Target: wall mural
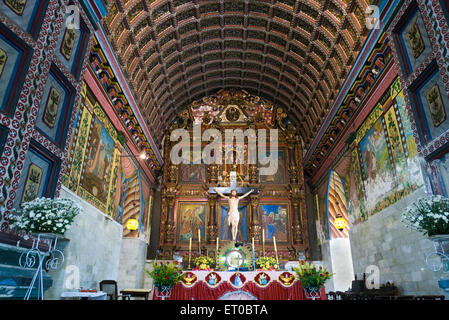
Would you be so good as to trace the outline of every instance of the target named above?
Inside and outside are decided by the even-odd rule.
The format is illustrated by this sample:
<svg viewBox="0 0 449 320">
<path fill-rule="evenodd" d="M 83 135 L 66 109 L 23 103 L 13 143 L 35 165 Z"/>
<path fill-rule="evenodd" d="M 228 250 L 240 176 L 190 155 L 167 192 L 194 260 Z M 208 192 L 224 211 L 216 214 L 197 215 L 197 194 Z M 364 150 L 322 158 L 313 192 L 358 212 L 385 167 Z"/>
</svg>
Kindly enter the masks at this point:
<svg viewBox="0 0 449 320">
<path fill-rule="evenodd" d="M 118 171 L 120 163 L 120 153 L 117 147 L 119 144 L 116 130 L 103 110 L 99 105 L 97 101 L 92 101 L 86 98 L 86 87 L 83 88 L 82 95 L 82 107 L 78 116 L 70 150 L 71 160 L 70 170 L 67 170 L 63 178 L 64 185 L 103 212 L 112 216 L 116 216 L 119 198 L 119 194 L 115 191 L 120 188 L 118 176 Z"/>
<path fill-rule="evenodd" d="M 115 147 L 113 138 L 108 133 L 98 118 L 94 118 L 91 124 L 91 128 L 89 136 L 90 140 L 86 152 L 84 160 L 84 164 L 80 181 L 80 185 L 99 200 L 105 204 L 107 201 L 109 185 L 111 177 Z"/>
<path fill-rule="evenodd" d="M 345 178 L 346 184 L 345 190 L 348 204 L 349 222 L 354 225 L 364 221 L 371 215 L 375 214 L 402 199 L 425 184 L 424 183 L 412 130 L 407 112 L 403 93 L 400 89 L 399 79 L 396 79 L 381 99 L 381 103 L 378 104 L 358 130 L 356 139 L 358 143 L 351 155 L 351 163 Z"/>
</svg>

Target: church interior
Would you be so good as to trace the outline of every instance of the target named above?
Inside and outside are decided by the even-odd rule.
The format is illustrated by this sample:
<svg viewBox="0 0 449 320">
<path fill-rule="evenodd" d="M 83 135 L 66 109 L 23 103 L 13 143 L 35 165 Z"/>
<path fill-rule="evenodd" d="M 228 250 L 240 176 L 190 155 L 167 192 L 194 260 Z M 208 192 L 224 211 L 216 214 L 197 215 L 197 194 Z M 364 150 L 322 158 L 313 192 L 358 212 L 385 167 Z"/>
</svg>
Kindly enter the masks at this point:
<svg viewBox="0 0 449 320">
<path fill-rule="evenodd" d="M 109 0 L 1 0 L 0 13 L 0 300 L 126 299 L 171 300 L 342 300 L 449 299 L 449 74 L 449 0 Z"/>
</svg>

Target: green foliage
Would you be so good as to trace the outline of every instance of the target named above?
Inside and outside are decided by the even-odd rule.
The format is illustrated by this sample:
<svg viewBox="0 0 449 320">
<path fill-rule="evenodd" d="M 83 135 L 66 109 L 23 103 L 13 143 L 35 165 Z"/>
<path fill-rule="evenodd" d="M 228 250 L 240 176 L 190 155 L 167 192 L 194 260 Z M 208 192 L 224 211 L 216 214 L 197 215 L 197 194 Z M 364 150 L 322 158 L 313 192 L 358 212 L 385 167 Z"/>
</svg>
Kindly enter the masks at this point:
<svg viewBox="0 0 449 320">
<path fill-rule="evenodd" d="M 206 256 L 200 256 L 193 259 L 193 262 L 196 267 L 194 270 L 211 270 L 214 264 L 215 264 L 214 260 L 210 257 Z"/>
<path fill-rule="evenodd" d="M 162 287 L 172 287 L 176 285 L 180 280 L 182 275 L 182 271 L 180 267 L 178 262 L 160 262 L 154 261 L 152 265 L 153 265 L 152 271 L 144 270 L 153 280 L 154 285 L 159 289 Z"/>
<path fill-rule="evenodd" d="M 405 212 L 402 214 L 401 221 L 406 224 L 410 228 L 416 230 L 428 235 L 428 236 L 449 234 L 449 199 L 438 195 L 434 196 L 421 198 L 417 200 L 407 208 Z"/>
<path fill-rule="evenodd" d="M 279 269 L 279 265 L 277 263 L 275 258 L 271 257 L 259 257 L 255 262 L 257 268 L 266 271 L 273 271 Z"/>
<path fill-rule="evenodd" d="M 31 201 L 23 203 L 21 209 L 13 209 L 10 219 L 11 227 L 20 230 L 27 232 L 40 233 L 53 233 L 63 235 L 68 228 L 73 222 L 74 218 L 80 213 L 81 209 L 72 199 L 60 199 L 38 198 Z"/>
<path fill-rule="evenodd" d="M 322 287 L 327 279 L 329 279 L 333 276 L 326 269 L 321 267 L 317 268 L 315 264 L 311 265 L 306 263 L 302 261 L 299 268 L 294 268 L 297 276 L 298 280 L 300 280 L 304 288 L 315 287 Z"/>
</svg>

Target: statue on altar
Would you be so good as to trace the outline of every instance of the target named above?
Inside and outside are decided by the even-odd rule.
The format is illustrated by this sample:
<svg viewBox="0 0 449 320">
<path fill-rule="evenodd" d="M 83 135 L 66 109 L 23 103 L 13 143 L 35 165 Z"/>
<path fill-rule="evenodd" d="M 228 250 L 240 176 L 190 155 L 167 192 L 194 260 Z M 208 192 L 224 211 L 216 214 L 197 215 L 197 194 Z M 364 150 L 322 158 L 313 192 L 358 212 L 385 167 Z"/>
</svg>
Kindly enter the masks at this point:
<svg viewBox="0 0 449 320">
<path fill-rule="evenodd" d="M 238 210 L 238 205 L 240 200 L 246 197 L 253 192 L 254 192 L 254 189 L 251 189 L 250 191 L 239 197 L 238 198 L 237 192 L 235 189 L 231 190 L 230 196 L 227 196 L 223 194 L 218 190 L 215 188 L 216 193 L 220 195 L 222 197 L 226 199 L 228 199 L 229 209 L 228 219 L 227 224 L 231 227 L 232 237 L 232 238 L 235 243 L 238 230 L 238 227 L 240 218 L 240 214 Z"/>
</svg>

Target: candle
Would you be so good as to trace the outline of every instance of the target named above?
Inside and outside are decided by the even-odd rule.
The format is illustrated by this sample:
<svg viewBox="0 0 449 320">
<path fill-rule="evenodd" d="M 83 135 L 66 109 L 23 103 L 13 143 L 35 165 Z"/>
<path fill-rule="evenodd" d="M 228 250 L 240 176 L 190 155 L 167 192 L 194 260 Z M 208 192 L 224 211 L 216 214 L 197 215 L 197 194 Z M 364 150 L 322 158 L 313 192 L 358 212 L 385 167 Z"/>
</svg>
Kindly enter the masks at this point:
<svg viewBox="0 0 449 320">
<path fill-rule="evenodd" d="M 188 269 L 190 269 L 191 255 L 192 239 L 192 237 L 190 237 L 189 240 L 189 258 L 188 265 Z"/>
<path fill-rule="evenodd" d="M 199 228 L 198 230 L 198 239 L 199 253 L 201 256 L 201 232 Z"/>
<path fill-rule="evenodd" d="M 263 228 L 262 231 L 262 236 L 263 252 L 263 256 L 265 256 L 265 232 Z"/>
<path fill-rule="evenodd" d="M 217 236 L 216 241 L 216 251 L 218 254 L 219 246 L 219 239 Z"/>
<path fill-rule="evenodd" d="M 254 237 L 252 237 L 252 247 L 253 253 L 255 250 L 255 246 Z"/>
<path fill-rule="evenodd" d="M 274 246 L 276 257 L 277 264 L 279 263 L 278 260 L 277 248 L 276 244 L 276 240 L 275 236 L 273 236 L 273 240 Z"/>
</svg>

